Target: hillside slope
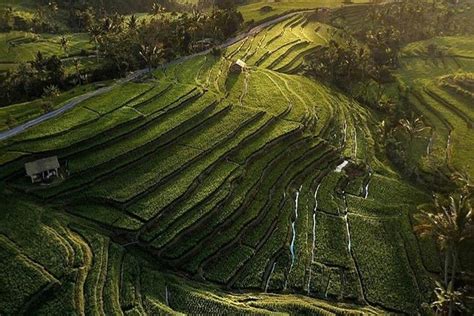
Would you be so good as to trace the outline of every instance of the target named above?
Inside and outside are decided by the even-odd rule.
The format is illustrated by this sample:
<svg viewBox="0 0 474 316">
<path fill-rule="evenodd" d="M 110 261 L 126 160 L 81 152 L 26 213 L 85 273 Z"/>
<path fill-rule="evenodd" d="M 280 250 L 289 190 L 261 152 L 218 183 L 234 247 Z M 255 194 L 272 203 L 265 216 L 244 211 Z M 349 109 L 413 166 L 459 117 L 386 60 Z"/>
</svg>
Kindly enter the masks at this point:
<svg viewBox="0 0 474 316">
<path fill-rule="evenodd" d="M 429 201 L 430 196 L 405 182 L 388 166 L 376 157 L 379 128 L 375 115 L 356 101 L 330 87 L 297 74 L 305 55 L 316 50 L 338 32 L 330 27 L 310 20 L 302 13 L 271 27 L 228 48 L 221 57 L 201 56 L 155 71 L 154 79 L 124 84 L 103 95 L 87 100 L 65 114 L 0 144 L 0 177 L 3 183 L 0 237 L 3 288 L 12 288 L 7 295 L 2 295 L 0 314 L 32 313 L 51 314 L 65 311 L 103 314 L 244 313 L 299 312 L 311 314 L 413 313 L 430 297 L 433 284 L 428 275 L 441 269 L 434 244 L 416 239 L 412 228 L 413 214 L 418 204 Z M 23 164 L 36 158 L 57 155 L 69 171 L 66 179 L 49 186 L 32 186 L 24 175 Z M 228 70 L 238 57 L 248 64 L 242 73 L 233 73 Z"/>
</svg>

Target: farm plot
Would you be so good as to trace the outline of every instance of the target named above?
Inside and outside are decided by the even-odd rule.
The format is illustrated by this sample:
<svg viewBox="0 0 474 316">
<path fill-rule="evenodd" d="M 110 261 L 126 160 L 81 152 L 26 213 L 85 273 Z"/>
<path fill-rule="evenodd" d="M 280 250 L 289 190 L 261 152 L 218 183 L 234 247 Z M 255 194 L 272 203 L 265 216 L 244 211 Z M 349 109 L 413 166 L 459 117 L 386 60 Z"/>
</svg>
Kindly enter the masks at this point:
<svg viewBox="0 0 474 316">
<path fill-rule="evenodd" d="M 88 34 L 84 33 L 80 33 L 68 35 L 69 47 L 67 51 L 63 50 L 60 43 L 60 36 L 48 34 L 37 34 L 26 32 L 13 31 L 8 33 L 0 33 L 0 64 L 8 63 L 14 65 L 25 62 L 34 60 L 36 54 L 39 50 L 44 56 L 56 55 L 62 58 L 79 55 L 82 50 L 86 52 L 92 50 L 92 46 L 90 43 Z"/>
<path fill-rule="evenodd" d="M 473 119 L 471 101 L 463 95 L 462 90 L 450 89 L 448 85 L 443 85 L 443 78 L 460 71 L 469 72 L 474 71 L 474 64 L 469 54 L 469 48 L 473 47 L 472 37 L 442 37 L 427 41 L 417 42 L 409 45 L 403 50 L 402 67 L 398 74 L 398 78 L 402 84 L 413 86 L 410 100 L 416 108 L 416 112 L 424 117 L 426 124 L 432 128 L 431 138 L 426 140 L 426 150 L 424 154 L 418 154 L 418 163 L 428 169 L 447 165 L 462 170 L 466 170 L 469 174 L 473 174 L 473 162 L 469 153 L 474 141 L 472 137 Z M 427 48 L 429 44 L 437 45 L 446 50 L 444 57 L 430 57 L 427 53 Z"/>
<path fill-rule="evenodd" d="M 72 89 L 58 96 L 51 99 L 51 104 L 41 99 L 23 103 L 10 105 L 5 107 L 0 108 L 0 131 L 6 130 L 12 128 L 44 113 L 44 107 L 46 103 L 53 109 L 59 108 L 67 101 L 77 96 L 88 92 L 94 90 L 95 86 L 91 84 Z"/>
<path fill-rule="evenodd" d="M 24 307 L 26 299 L 45 289 L 44 300 L 23 309 L 51 314 L 60 309 L 88 314 L 254 313 L 287 312 L 291 308 L 302 313 L 383 313 L 372 305 L 399 313 L 416 311 L 432 289 L 427 273 L 440 268 L 434 245 L 421 251 L 411 226 L 415 205 L 426 202 L 430 196 L 406 183 L 375 157 L 376 116 L 361 104 L 326 85 L 285 70 L 296 68 L 305 50 L 313 45 L 323 45 L 331 32 L 326 26 L 308 20 L 306 15 L 297 15 L 229 47 L 224 56 L 199 56 L 155 71 L 155 78 L 143 83 L 132 83 L 117 87 L 106 94 L 83 103 L 70 112 L 51 121 L 53 126 L 37 126 L 1 147 L 2 179 L 7 190 L 0 192 L 0 199 L 7 198 L 6 211 L 1 211 L 0 246 L 2 260 L 12 255 L 23 263 L 16 267 L 5 259 L 7 272 L 32 276 L 37 282 L 11 302 L 6 308 L 14 313 Z M 69 173 L 53 185 L 33 186 L 23 174 L 23 161 L 56 154 Z M 426 85 L 430 92 L 422 91 L 426 103 L 449 103 L 454 107 L 438 111 L 465 123 L 472 118 L 461 98 L 441 85 Z M 235 58 L 243 58 L 251 66 L 240 73 L 228 73 Z M 25 279 L 19 278 L 11 286 L 21 287 Z M 228 294 L 235 290 L 253 294 Z M 323 303 L 318 299 L 330 299 L 332 303 Z"/>
<path fill-rule="evenodd" d="M 227 49 L 226 57 L 233 60 L 240 59 L 244 60 L 248 65 L 288 72 L 296 72 L 298 68 L 302 63 L 304 56 L 314 51 L 319 47 L 327 44 L 328 33 L 333 31 L 331 27 L 319 23 L 314 21 L 309 21 L 311 15 L 306 15 L 302 14 L 288 19 L 282 23 L 272 26 L 252 37 L 248 38 L 243 42 L 235 44 Z"/>
<path fill-rule="evenodd" d="M 321 7 L 335 7 L 339 6 L 343 3 L 339 1 L 317 0 L 318 1 L 303 0 L 286 0 L 282 1 L 269 3 L 266 1 L 259 1 L 244 5 L 239 7 L 239 11 L 241 12 L 243 16 L 245 21 L 253 21 L 257 22 L 275 16 L 282 15 L 286 12 L 301 10 L 315 9 Z M 265 10 L 261 8 L 266 6 L 270 6 L 270 10 Z M 353 1 L 356 2 L 364 2 L 362 1 Z"/>
</svg>

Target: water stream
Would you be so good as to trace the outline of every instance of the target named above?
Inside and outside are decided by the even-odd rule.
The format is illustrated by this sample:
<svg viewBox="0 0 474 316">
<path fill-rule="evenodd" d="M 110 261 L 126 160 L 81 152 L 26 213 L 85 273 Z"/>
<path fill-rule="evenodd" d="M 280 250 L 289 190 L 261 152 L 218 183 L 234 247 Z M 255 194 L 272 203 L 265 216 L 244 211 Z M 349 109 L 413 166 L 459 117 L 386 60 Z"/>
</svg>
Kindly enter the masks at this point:
<svg viewBox="0 0 474 316">
<path fill-rule="evenodd" d="M 269 285 L 271 278 L 272 275 L 274 271 L 276 266 L 276 262 L 274 262 L 272 266 L 272 268 L 266 281 L 265 286 L 265 293 L 267 293 Z"/>
<path fill-rule="evenodd" d="M 358 148 L 356 147 L 358 147 L 357 140 L 357 131 L 355 127 L 354 128 L 354 157 L 356 160 L 357 156 L 357 152 Z"/>
<path fill-rule="evenodd" d="M 166 284 L 165 289 L 165 302 L 168 307 L 169 305 L 169 294 L 168 287 Z"/>
<path fill-rule="evenodd" d="M 312 269 L 312 265 L 314 262 L 315 251 L 316 233 L 316 221 L 317 209 L 318 205 L 317 196 L 321 183 L 319 183 L 316 189 L 314 194 L 314 198 L 315 206 L 314 205 L 312 220 L 313 218 L 312 229 L 312 243 L 311 258 L 309 270 L 309 274 L 307 288 L 307 292 L 309 295 L 310 291 L 310 286 Z"/>
<path fill-rule="evenodd" d="M 434 132 L 432 132 L 428 143 L 427 145 L 426 154 L 429 155 L 431 154 L 432 146 L 433 144 Z"/>
<path fill-rule="evenodd" d="M 344 137 L 343 135 L 343 147 L 346 143 L 347 139 L 347 120 L 344 121 L 343 133 Z"/>
<path fill-rule="evenodd" d="M 296 193 L 295 202 L 295 217 L 291 224 L 292 230 L 292 239 L 290 245 L 291 261 L 290 272 L 294 264 L 295 258 L 295 251 L 296 231 L 296 222 L 298 218 L 298 216 L 299 196 L 302 188 L 302 185 Z"/>
<path fill-rule="evenodd" d="M 449 131 L 448 138 L 447 137 L 446 153 L 446 162 L 449 163 L 449 154 L 451 142 L 451 131 Z"/>
<path fill-rule="evenodd" d="M 345 223 L 346 227 L 346 230 L 348 238 L 348 248 L 349 254 L 351 251 L 351 235 L 348 220 L 348 215 L 347 210 L 346 212 L 343 218 L 344 218 Z"/>
<path fill-rule="evenodd" d="M 345 193 L 343 190 L 343 199 L 345 208 L 343 214 L 343 219 L 345 223 L 346 228 L 346 232 L 348 239 L 348 248 L 349 254 L 352 254 L 351 249 L 352 242 L 351 241 L 351 236 L 349 224 L 348 219 L 348 206 Z"/>
<path fill-rule="evenodd" d="M 368 197 L 369 191 L 369 187 L 372 175 L 372 171 L 370 170 L 369 169 L 368 178 L 368 179 L 364 188 L 364 199 L 367 199 Z"/>
</svg>

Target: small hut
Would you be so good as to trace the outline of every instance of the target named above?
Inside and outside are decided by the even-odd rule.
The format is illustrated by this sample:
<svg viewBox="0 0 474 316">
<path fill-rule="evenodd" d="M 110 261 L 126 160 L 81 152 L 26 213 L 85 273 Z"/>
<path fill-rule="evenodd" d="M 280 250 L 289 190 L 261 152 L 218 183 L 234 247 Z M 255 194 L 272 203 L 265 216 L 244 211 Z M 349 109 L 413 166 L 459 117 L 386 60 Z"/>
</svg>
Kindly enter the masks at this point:
<svg viewBox="0 0 474 316">
<path fill-rule="evenodd" d="M 31 178 L 32 183 L 37 183 L 51 180 L 54 177 L 58 177 L 60 165 L 57 156 L 54 156 L 46 158 L 27 163 L 25 165 L 26 174 Z"/>
<path fill-rule="evenodd" d="M 230 68 L 230 72 L 233 73 L 241 73 L 247 66 L 245 62 L 240 59 L 238 59 L 235 63 L 234 62 Z"/>
</svg>

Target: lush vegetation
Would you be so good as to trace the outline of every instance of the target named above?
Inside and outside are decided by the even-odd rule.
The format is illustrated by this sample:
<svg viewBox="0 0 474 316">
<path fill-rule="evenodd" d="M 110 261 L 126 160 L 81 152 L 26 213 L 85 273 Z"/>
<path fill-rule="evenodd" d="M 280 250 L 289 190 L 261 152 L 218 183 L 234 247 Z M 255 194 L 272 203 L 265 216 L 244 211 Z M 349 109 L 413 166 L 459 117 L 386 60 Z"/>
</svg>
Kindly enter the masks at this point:
<svg viewBox="0 0 474 316">
<path fill-rule="evenodd" d="M 345 315 L 378 314 L 472 314 L 472 272 L 474 227 L 473 196 L 473 65 L 474 38 L 465 20 L 474 15 L 471 3 L 401 1 L 394 3 L 346 5 L 340 8 L 293 13 L 231 41 L 227 40 L 243 30 L 249 7 L 269 6 L 258 20 L 292 9 L 320 7 L 323 3 L 287 2 L 238 4 L 232 1 L 204 2 L 182 3 L 178 6 L 202 8 L 203 12 L 170 14 L 166 3 L 154 3 L 152 16 L 145 19 L 111 13 L 108 1 L 102 14 L 95 10 L 91 0 L 75 12 L 88 16 L 89 25 L 62 25 L 85 30 L 92 39 L 86 48 L 95 62 L 94 79 L 83 80 L 87 70 L 68 71 L 63 64 L 67 51 L 35 54 L 33 59 L 18 56 L 19 66 L 4 77 L 11 99 L 32 98 L 36 100 L 0 108 L 0 126 L 12 128 L 38 115 L 59 108 L 78 96 L 87 96 L 66 112 L 0 141 L 0 287 L 0 314 L 272 314 Z M 60 176 L 50 183 L 32 184 L 24 170 L 24 163 L 56 154 L 61 164 Z M 135 77 L 106 83 L 100 88 L 86 81 L 112 78 L 143 68 Z M 116 4 L 120 12 L 137 11 L 121 1 Z M 207 37 L 215 40 L 209 47 L 194 45 Z M 35 12 L 26 0 L 16 7 Z M 58 2 L 58 13 L 66 10 L 65 2 Z M 235 67 L 236 60 L 244 61 L 245 67 Z M 135 4 L 149 6 L 145 0 Z"/>
</svg>

